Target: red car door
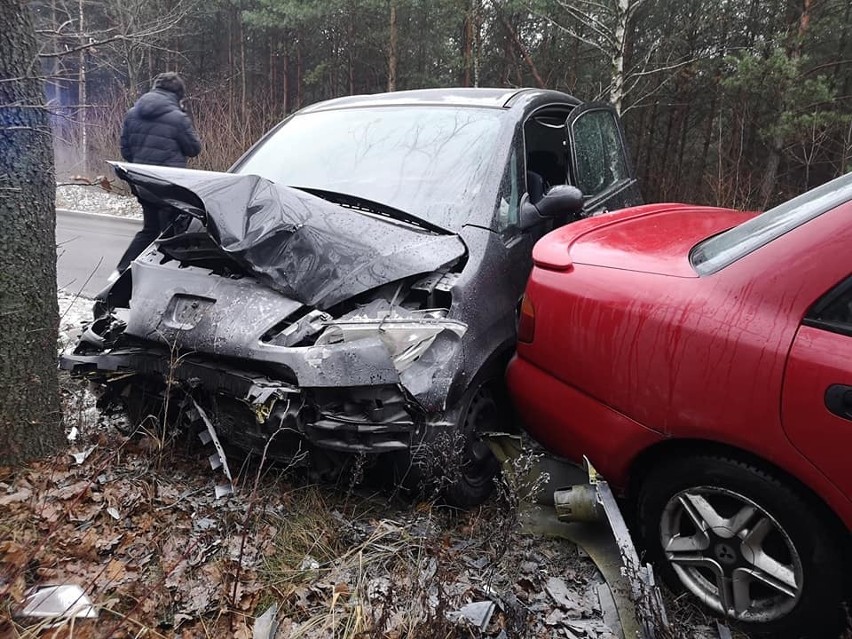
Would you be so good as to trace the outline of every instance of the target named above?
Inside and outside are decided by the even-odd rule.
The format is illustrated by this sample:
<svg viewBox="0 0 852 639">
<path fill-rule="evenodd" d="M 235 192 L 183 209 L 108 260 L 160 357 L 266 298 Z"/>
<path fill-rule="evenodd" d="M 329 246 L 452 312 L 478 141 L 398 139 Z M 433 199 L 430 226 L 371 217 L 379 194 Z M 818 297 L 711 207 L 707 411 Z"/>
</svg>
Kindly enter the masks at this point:
<svg viewBox="0 0 852 639">
<path fill-rule="evenodd" d="M 782 397 L 782 422 L 787 435 L 795 447 L 847 496 L 852 495 L 852 465 L 848 462 L 852 451 L 852 276 L 813 306 L 798 331 L 788 357 Z"/>
</svg>

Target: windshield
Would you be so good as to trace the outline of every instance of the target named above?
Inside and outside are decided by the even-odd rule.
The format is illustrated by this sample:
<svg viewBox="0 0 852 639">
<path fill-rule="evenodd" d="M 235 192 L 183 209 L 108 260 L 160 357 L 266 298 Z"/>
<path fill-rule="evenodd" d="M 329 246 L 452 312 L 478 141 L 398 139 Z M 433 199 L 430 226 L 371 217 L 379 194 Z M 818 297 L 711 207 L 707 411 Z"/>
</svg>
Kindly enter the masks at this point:
<svg viewBox="0 0 852 639">
<path fill-rule="evenodd" d="M 716 272 L 801 225 L 836 207 L 852 198 L 852 172 L 809 191 L 727 231 L 703 241 L 694 247 L 690 255 L 691 264 L 700 275 L 706 275 Z"/>
<path fill-rule="evenodd" d="M 468 216 L 471 203 L 482 187 L 485 174 L 494 152 L 503 111 L 494 109 L 423 106 L 396 106 L 337 110 L 296 115 L 254 150 L 235 170 L 242 174 L 255 174 L 283 185 L 319 189 L 358 196 L 405 211 L 443 227 L 458 228 Z"/>
</svg>

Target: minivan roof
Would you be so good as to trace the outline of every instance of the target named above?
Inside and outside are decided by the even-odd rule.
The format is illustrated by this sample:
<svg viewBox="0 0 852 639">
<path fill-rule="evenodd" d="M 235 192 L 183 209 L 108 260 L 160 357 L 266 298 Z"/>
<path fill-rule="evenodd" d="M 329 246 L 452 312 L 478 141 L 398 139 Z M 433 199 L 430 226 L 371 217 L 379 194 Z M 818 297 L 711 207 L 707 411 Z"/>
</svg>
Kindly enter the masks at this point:
<svg viewBox="0 0 852 639">
<path fill-rule="evenodd" d="M 556 94 L 554 92 L 537 89 L 491 88 L 461 88 L 425 89 L 353 96 L 338 98 L 311 105 L 302 109 L 300 113 L 306 113 L 345 108 L 354 108 L 372 106 L 409 106 L 418 105 L 475 106 L 489 108 L 508 108 L 513 99 L 524 93 L 541 93 Z M 580 100 L 566 94 L 559 94 L 569 102 L 579 104 Z"/>
</svg>

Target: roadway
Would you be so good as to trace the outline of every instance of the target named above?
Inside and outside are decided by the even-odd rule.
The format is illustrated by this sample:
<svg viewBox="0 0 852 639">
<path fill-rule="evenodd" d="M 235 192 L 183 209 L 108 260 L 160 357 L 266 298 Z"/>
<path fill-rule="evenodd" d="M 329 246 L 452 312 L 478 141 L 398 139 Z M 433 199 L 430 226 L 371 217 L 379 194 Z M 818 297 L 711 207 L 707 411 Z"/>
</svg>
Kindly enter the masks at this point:
<svg viewBox="0 0 852 639">
<path fill-rule="evenodd" d="M 106 286 L 108 278 L 135 233 L 141 229 L 141 220 L 103 215 L 96 215 L 56 209 L 57 277 L 58 286 L 70 293 L 79 294 L 91 298 Z"/>
</svg>

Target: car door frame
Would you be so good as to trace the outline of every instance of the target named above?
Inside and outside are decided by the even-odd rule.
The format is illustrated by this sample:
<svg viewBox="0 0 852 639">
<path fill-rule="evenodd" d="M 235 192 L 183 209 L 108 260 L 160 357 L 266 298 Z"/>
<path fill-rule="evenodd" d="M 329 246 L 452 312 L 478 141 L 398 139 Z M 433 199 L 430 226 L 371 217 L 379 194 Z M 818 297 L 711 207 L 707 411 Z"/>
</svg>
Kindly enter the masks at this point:
<svg viewBox="0 0 852 639">
<path fill-rule="evenodd" d="M 604 111 L 611 114 L 615 123 L 624 166 L 629 177 L 617 181 L 595 194 L 584 194 L 583 216 L 595 215 L 606 211 L 604 204 L 609 200 L 632 189 L 636 191 L 635 196 L 636 204 L 640 204 L 641 198 L 638 188 L 638 181 L 635 174 L 621 120 L 617 111 L 609 104 L 598 102 L 590 102 L 578 106 L 571 112 L 566 120 L 566 131 L 568 151 L 570 178 L 573 183 L 578 186 L 578 168 L 579 164 L 574 126 L 580 118 L 592 112 Z"/>
</svg>

